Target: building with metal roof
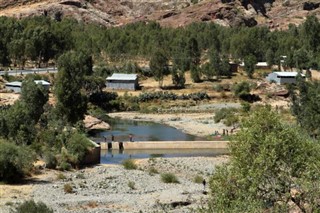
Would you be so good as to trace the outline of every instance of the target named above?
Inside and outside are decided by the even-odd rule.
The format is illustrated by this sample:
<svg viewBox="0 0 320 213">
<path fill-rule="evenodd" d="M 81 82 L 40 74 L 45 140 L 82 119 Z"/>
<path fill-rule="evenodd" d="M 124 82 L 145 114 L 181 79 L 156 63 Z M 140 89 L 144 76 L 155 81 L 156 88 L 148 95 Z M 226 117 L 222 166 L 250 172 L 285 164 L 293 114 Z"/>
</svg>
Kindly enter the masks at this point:
<svg viewBox="0 0 320 213">
<path fill-rule="evenodd" d="M 274 82 L 278 84 L 289 84 L 296 83 L 296 79 L 299 73 L 297 72 L 288 72 L 284 71 L 286 72 L 273 72 L 269 74 L 268 75 L 266 78 L 269 82 Z M 300 75 L 302 76 L 300 77 L 305 78 L 305 75 L 303 74 Z"/>
<path fill-rule="evenodd" d="M 106 79 L 106 87 L 110 89 L 122 89 L 131 90 L 135 90 L 139 88 L 138 77 L 138 75 L 136 74 L 130 74 L 118 73 L 114 73 L 113 75 L 107 78 Z"/>
<path fill-rule="evenodd" d="M 16 93 L 21 93 L 22 84 L 23 83 L 19 81 L 15 81 L 13 82 L 9 82 L 5 84 L 6 89 L 9 90 L 10 90 Z M 42 80 L 35 80 L 34 82 L 38 85 L 42 85 L 45 89 L 49 90 L 51 84 L 49 82 Z"/>
</svg>

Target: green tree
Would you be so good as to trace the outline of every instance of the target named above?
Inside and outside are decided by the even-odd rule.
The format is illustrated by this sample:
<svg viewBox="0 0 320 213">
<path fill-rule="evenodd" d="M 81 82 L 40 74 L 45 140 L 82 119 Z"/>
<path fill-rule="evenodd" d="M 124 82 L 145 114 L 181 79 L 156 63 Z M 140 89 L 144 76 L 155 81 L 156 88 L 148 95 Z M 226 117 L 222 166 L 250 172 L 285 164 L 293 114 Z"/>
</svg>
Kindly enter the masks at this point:
<svg viewBox="0 0 320 213">
<path fill-rule="evenodd" d="M 217 168 L 215 173 L 210 180 L 211 198 L 209 202 L 209 206 L 210 212 L 288 212 L 292 208 L 298 208 L 302 212 L 314 212 L 318 210 L 320 193 L 320 178 L 318 175 L 318 169 L 320 165 L 319 144 L 311 140 L 301 129 L 285 123 L 280 120 L 280 115 L 276 114 L 270 107 L 263 107 L 253 112 L 247 119 L 242 122 L 240 131 L 235 136 L 230 143 L 230 163 Z"/>
<path fill-rule="evenodd" d="M 244 58 L 244 70 L 247 74 L 249 78 L 252 78 L 254 73 L 256 62 L 257 64 L 257 60 L 255 56 L 253 55 L 249 55 Z"/>
<path fill-rule="evenodd" d="M 197 83 L 201 81 L 200 75 L 200 71 L 198 67 L 199 66 L 192 65 L 191 68 L 190 72 L 191 74 L 191 78 L 193 81 L 193 82 Z"/>
<path fill-rule="evenodd" d="M 92 74 L 92 58 L 84 53 L 68 52 L 59 57 L 58 62 L 58 68 L 59 70 L 55 84 L 55 90 L 54 90 L 57 100 L 56 107 L 56 111 L 59 117 L 63 120 L 72 125 L 83 119 L 85 113 L 87 109 L 87 99 L 82 90 L 81 90 L 83 85 L 85 76 Z"/>
<path fill-rule="evenodd" d="M 28 79 L 22 83 L 22 87 L 20 100 L 24 102 L 26 107 L 27 112 L 31 119 L 36 123 L 37 123 L 40 117 L 44 111 L 44 105 L 47 103 L 48 99 L 48 91 L 41 85 L 37 85 L 32 79 Z"/>
<path fill-rule="evenodd" d="M 4 140 L 0 140 L 0 181 L 11 182 L 17 182 L 19 181 L 30 172 L 33 166 L 34 161 L 36 160 L 35 155 L 32 150 L 25 146 L 19 146 Z"/>
<path fill-rule="evenodd" d="M 269 48 L 266 53 L 266 61 L 269 67 L 273 66 L 275 63 L 275 55 L 274 51 L 270 48 Z"/>
<path fill-rule="evenodd" d="M 247 97 L 245 96 L 250 95 L 251 88 L 249 83 L 245 81 L 239 83 L 234 85 L 233 88 L 234 95 L 237 97 L 242 98 Z"/>
<path fill-rule="evenodd" d="M 315 81 L 316 82 L 306 82 L 300 79 L 299 79 L 298 83 L 298 87 L 297 91 L 291 91 L 291 102 L 292 100 L 291 108 L 292 112 L 296 117 L 298 124 L 303 128 L 311 135 L 316 136 L 320 134 L 320 115 L 319 111 L 320 107 L 320 96 L 319 98 L 320 90 L 320 83 Z"/>
<path fill-rule="evenodd" d="M 182 71 L 175 69 L 174 67 L 171 72 L 172 76 L 172 81 L 174 85 L 178 88 L 184 88 L 185 84 L 185 73 Z"/>
<path fill-rule="evenodd" d="M 154 78 L 159 82 L 159 87 L 162 87 L 163 83 L 163 79 L 166 74 L 167 74 L 168 70 L 168 59 L 162 51 L 156 51 L 152 56 L 150 60 L 149 66 Z"/>
<path fill-rule="evenodd" d="M 188 42 L 187 47 L 187 53 L 189 57 L 191 62 L 191 65 L 196 66 L 198 66 L 200 63 L 201 52 L 199 48 L 197 40 L 193 37 L 191 37 Z"/>
<path fill-rule="evenodd" d="M 307 16 L 307 17 L 306 21 L 302 24 L 302 38 L 307 49 L 312 51 L 314 52 L 319 51 L 320 45 L 320 40 L 319 36 L 320 32 L 320 24 L 318 19 L 316 16 L 312 15 L 313 16 Z"/>
</svg>

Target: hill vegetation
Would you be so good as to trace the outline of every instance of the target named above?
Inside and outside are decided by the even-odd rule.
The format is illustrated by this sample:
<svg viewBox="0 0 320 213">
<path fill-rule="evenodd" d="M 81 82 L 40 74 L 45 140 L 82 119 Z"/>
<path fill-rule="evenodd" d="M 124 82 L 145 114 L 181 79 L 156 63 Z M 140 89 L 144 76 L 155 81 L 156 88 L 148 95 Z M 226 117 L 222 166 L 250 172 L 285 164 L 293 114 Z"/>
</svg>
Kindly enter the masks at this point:
<svg viewBox="0 0 320 213">
<path fill-rule="evenodd" d="M 42 66 L 50 64 L 57 65 L 59 70 L 58 75 L 52 76 L 54 102 L 49 102 L 49 93 L 32 80 L 40 76 L 32 75 L 25 78 L 20 98 L 13 105 L 3 106 L 0 111 L 0 181 L 9 182 L 19 180 L 29 174 L 36 157 L 44 159 L 48 167 L 63 170 L 80 167 L 90 146 L 82 121 L 86 112 L 101 114 L 113 110 L 141 110 L 144 102 L 176 100 L 198 101 L 210 99 L 206 91 L 179 95 L 169 92 L 144 92 L 137 96 L 131 96 L 126 93 L 121 97 L 116 93 L 103 90 L 105 77 L 114 72 L 138 73 L 142 78 L 153 78 L 158 81 L 160 89 L 171 89 L 163 87 L 162 81 L 170 74 L 175 88 L 185 88 L 185 73 L 189 72 L 194 84 L 204 81 L 215 81 L 232 78 L 229 62 L 244 62 L 244 69 L 248 78 L 227 88 L 234 91 L 236 97 L 245 101 L 253 102 L 258 98 L 250 93 L 252 85 L 246 81 L 255 77 L 255 65 L 257 61 L 266 61 L 270 65 L 282 65 L 290 69 L 295 68 L 299 71 L 320 68 L 320 22 L 315 16 L 309 16 L 301 26 L 291 26 L 285 31 L 271 31 L 264 27 L 249 28 L 245 27 L 231 28 L 222 27 L 211 23 L 196 23 L 175 29 L 162 27 L 156 22 L 140 22 L 116 28 L 106 28 L 93 24 L 86 25 L 69 19 L 55 20 L 44 16 L 19 20 L 0 16 L 0 64 L 9 72 L 10 67 Z M 320 83 L 316 81 L 305 82 L 299 79 L 297 85 L 288 88 L 291 95 L 291 109 L 297 124 L 287 123 L 268 107 L 259 107 L 253 108 L 247 103 L 242 104 L 242 112 L 231 111 L 220 111 L 215 119 L 224 120 L 231 125 L 239 123 L 241 129 L 231 144 L 231 163 L 219 169 L 212 177 L 210 182 L 212 191 L 208 209 L 235 212 L 286 211 L 293 205 L 303 212 L 312 212 L 319 207 L 318 174 L 319 159 L 318 154 L 318 139 L 320 118 L 318 112 Z"/>
</svg>

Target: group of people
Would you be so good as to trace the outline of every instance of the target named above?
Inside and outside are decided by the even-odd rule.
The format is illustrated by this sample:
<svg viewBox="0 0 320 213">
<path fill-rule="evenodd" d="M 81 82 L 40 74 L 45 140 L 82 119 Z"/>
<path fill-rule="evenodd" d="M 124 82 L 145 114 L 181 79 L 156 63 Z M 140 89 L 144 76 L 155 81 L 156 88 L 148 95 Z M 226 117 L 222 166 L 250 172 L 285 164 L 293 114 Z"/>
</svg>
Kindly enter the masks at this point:
<svg viewBox="0 0 320 213">
<path fill-rule="evenodd" d="M 223 129 L 222 132 L 222 136 L 228 136 L 229 134 L 229 130 L 227 129 Z M 216 136 L 220 135 L 219 131 L 214 131 L 214 134 L 212 134 Z M 233 134 L 234 129 L 231 129 L 230 132 L 230 134 Z"/>
<path fill-rule="evenodd" d="M 133 135 L 131 134 L 129 134 L 129 141 L 132 142 L 133 142 Z M 113 134 L 111 134 L 111 142 L 114 142 L 115 138 Z M 107 137 L 106 136 L 102 136 L 104 137 L 104 142 L 107 142 Z"/>
</svg>

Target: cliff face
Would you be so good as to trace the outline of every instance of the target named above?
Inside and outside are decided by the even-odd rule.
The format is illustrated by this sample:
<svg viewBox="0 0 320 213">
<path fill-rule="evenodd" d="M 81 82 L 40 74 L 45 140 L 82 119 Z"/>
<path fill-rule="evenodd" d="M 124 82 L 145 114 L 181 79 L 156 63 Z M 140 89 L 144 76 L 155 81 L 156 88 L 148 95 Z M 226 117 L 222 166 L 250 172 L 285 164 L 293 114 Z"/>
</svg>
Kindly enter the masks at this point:
<svg viewBox="0 0 320 213">
<path fill-rule="evenodd" d="M 214 22 L 222 25 L 231 26 L 235 26 L 244 25 L 248 26 L 263 25 L 270 28 L 279 29 L 286 28 L 289 23 L 298 24 L 302 23 L 307 15 L 316 14 L 318 17 L 320 13 L 320 0 L 0 0 L 0 15 L 11 16 L 19 18 L 29 16 L 46 15 L 58 19 L 62 17 L 72 17 L 80 21 L 98 23 L 105 26 L 117 26 L 143 20 L 157 20 L 161 25 L 173 27 L 183 26 L 195 22 Z"/>
</svg>

